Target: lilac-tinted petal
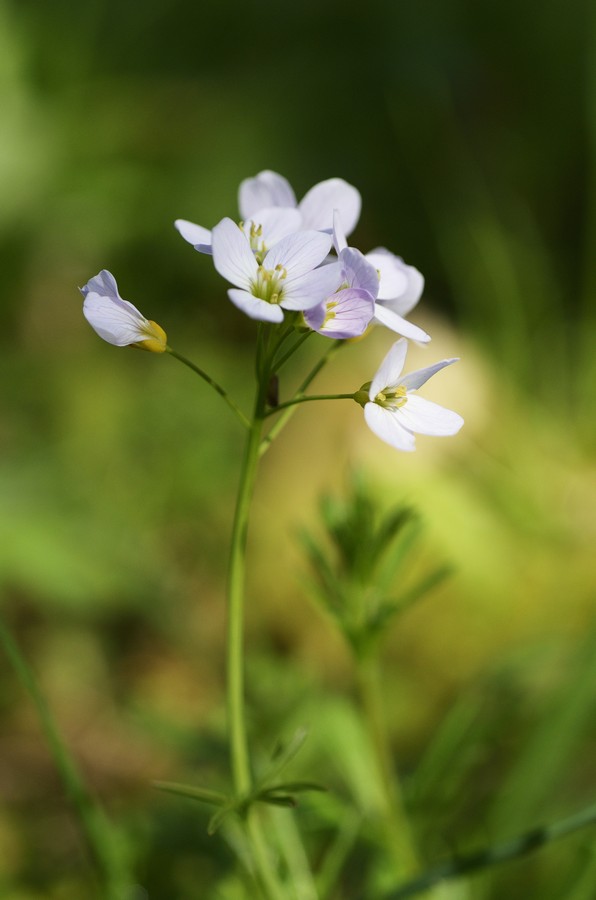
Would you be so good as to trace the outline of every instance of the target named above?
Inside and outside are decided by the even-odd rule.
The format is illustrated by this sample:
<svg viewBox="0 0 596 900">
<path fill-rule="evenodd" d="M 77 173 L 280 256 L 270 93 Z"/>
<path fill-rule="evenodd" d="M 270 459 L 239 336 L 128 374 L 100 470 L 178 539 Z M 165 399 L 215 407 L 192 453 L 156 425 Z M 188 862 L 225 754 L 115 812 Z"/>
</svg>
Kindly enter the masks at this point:
<svg viewBox="0 0 596 900">
<path fill-rule="evenodd" d="M 283 321 L 283 310 L 277 305 L 271 304 L 254 296 L 254 295 L 246 291 L 235 289 L 229 289 L 228 295 L 233 304 L 251 318 L 261 321 L 265 321 L 277 323 Z"/>
<path fill-rule="evenodd" d="M 323 335 L 335 339 L 347 339 L 357 337 L 363 334 L 371 320 L 374 308 L 374 300 L 366 291 L 351 288 L 339 291 L 327 299 L 327 301 L 311 310 L 305 311 L 304 318 L 309 326 Z"/>
<path fill-rule="evenodd" d="M 355 227 L 360 216 L 361 204 L 361 197 L 356 188 L 339 178 L 332 178 L 316 185 L 308 191 L 300 203 L 299 208 L 303 217 L 303 227 L 319 230 L 333 230 L 334 211 L 337 211 L 338 218 L 345 235 L 349 235 Z"/>
<path fill-rule="evenodd" d="M 407 264 L 400 258 L 384 248 L 377 248 L 366 256 L 379 272 L 380 280 L 378 299 L 389 301 L 386 305 L 400 315 L 405 316 L 418 303 L 424 288 L 424 277 L 416 268 Z"/>
<path fill-rule="evenodd" d="M 107 342 L 116 346 L 124 346 L 145 340 L 149 335 L 147 331 L 149 324 L 145 318 L 132 304 L 119 298 L 115 298 L 89 291 L 86 295 L 83 306 L 83 312 L 86 319 L 99 336 Z"/>
<path fill-rule="evenodd" d="M 108 270 L 101 270 L 98 274 L 90 279 L 83 288 L 79 288 L 84 297 L 89 293 L 93 292 L 106 297 L 121 300 L 115 278 Z M 128 301 L 122 301 L 124 304 Z"/>
<path fill-rule="evenodd" d="M 379 289 L 379 278 L 375 268 L 358 249 L 345 247 L 341 252 L 339 258 L 343 268 L 345 280 L 350 287 L 366 290 L 375 300 Z"/>
<path fill-rule="evenodd" d="M 415 439 L 413 434 L 402 426 L 396 417 L 395 412 L 384 408 L 374 403 L 367 403 L 364 408 L 365 419 L 370 429 L 381 439 L 397 449 L 404 451 L 415 451 Z"/>
<path fill-rule="evenodd" d="M 304 231 L 289 235 L 279 241 L 267 254 L 263 262 L 264 269 L 273 270 L 279 264 L 286 270 L 288 281 L 310 272 L 324 260 L 328 253 L 331 245 L 331 236 L 315 231 Z"/>
<path fill-rule="evenodd" d="M 212 253 L 212 234 L 210 230 L 183 219 L 177 219 L 174 224 L 181 236 L 189 243 L 195 247 L 199 252 L 208 253 Z"/>
<path fill-rule="evenodd" d="M 333 244 L 337 254 L 339 256 L 342 250 L 348 247 L 345 234 L 342 227 L 338 211 L 336 208 L 333 212 Z"/>
<path fill-rule="evenodd" d="M 421 328 L 409 322 L 392 310 L 388 309 L 381 303 L 377 301 L 375 305 L 375 320 L 386 327 L 399 334 L 412 340 L 422 343 L 428 343 L 431 339 L 429 335 Z"/>
<path fill-rule="evenodd" d="M 287 278 L 283 287 L 283 298 L 280 304 L 285 308 L 291 310 L 304 310 L 312 308 L 335 293 L 341 282 L 341 266 L 337 263 L 332 263 L 308 272 L 296 278 Z"/>
<path fill-rule="evenodd" d="M 216 270 L 227 280 L 239 287 L 248 289 L 255 277 L 258 265 L 250 248 L 249 242 L 236 223 L 225 217 L 213 230 L 212 235 L 213 259 Z"/>
<path fill-rule="evenodd" d="M 307 325 L 314 331 L 319 332 L 323 324 L 324 324 L 327 313 L 327 305 L 325 301 L 315 306 L 304 311 L 304 319 Z"/>
<path fill-rule="evenodd" d="M 264 170 L 255 177 L 243 180 L 239 188 L 239 206 L 241 217 L 246 220 L 259 210 L 268 207 L 296 207 L 296 197 L 288 181 L 282 176 L 270 170 Z"/>
<path fill-rule="evenodd" d="M 463 418 L 456 413 L 441 406 L 416 395 L 409 395 L 406 404 L 395 411 L 402 426 L 414 432 L 437 436 L 446 436 L 458 433 L 464 422 Z"/>
<path fill-rule="evenodd" d="M 400 376 L 404 365 L 407 352 L 407 341 L 403 338 L 394 343 L 384 358 L 371 383 L 369 394 L 370 399 L 374 400 L 378 393 L 387 388 L 395 387 L 400 383 Z"/>
<path fill-rule="evenodd" d="M 268 249 L 284 237 L 297 232 L 301 229 L 302 218 L 298 210 L 294 208 L 268 207 L 257 211 L 244 221 L 244 233 L 249 234 L 251 222 L 257 227 L 262 225 L 262 242 Z"/>
<path fill-rule="evenodd" d="M 419 388 L 434 375 L 439 371 L 447 366 L 459 361 L 459 358 L 453 358 L 441 361 L 431 366 L 412 372 L 400 379 L 400 384 L 405 386 L 408 391 L 413 391 Z"/>
</svg>

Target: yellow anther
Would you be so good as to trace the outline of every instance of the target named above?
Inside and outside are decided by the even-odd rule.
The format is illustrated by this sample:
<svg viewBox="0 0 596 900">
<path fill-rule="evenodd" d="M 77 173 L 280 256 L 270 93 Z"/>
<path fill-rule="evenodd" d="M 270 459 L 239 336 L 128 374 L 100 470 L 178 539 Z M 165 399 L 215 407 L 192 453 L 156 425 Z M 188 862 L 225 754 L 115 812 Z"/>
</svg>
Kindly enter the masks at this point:
<svg viewBox="0 0 596 900">
<path fill-rule="evenodd" d="M 401 385 L 394 389 L 394 390 L 387 388 L 377 394 L 374 402 L 385 408 L 396 409 L 404 406 L 407 401 L 407 388 L 403 385 Z"/>
</svg>

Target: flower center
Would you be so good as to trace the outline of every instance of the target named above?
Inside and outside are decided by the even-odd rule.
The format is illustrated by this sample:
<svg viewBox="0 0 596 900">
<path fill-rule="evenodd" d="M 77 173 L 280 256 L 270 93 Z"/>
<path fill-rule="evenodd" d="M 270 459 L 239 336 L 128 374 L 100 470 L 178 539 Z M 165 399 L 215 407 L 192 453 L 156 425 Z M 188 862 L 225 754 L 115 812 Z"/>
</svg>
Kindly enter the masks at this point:
<svg viewBox="0 0 596 900">
<path fill-rule="evenodd" d="M 256 279 L 251 284 L 251 290 L 252 294 L 260 299 L 272 304 L 280 304 L 283 294 L 283 282 L 287 276 L 287 271 L 280 263 L 273 269 L 266 269 L 261 265 L 258 266 Z"/>
<path fill-rule="evenodd" d="M 250 227 L 247 233 L 247 223 L 243 222 L 239 222 L 239 227 L 248 238 L 250 246 L 258 263 L 262 264 L 268 249 L 263 239 L 263 226 L 250 220 Z"/>
<path fill-rule="evenodd" d="M 330 323 L 329 322 L 336 318 L 336 314 L 335 309 L 338 305 L 338 300 L 327 300 L 325 308 L 325 315 L 324 320 L 321 326 L 321 330 Z"/>
<path fill-rule="evenodd" d="M 403 384 L 395 388 L 385 388 L 376 395 L 374 402 L 386 409 L 397 409 L 405 405 L 407 401 L 407 389 Z"/>
</svg>

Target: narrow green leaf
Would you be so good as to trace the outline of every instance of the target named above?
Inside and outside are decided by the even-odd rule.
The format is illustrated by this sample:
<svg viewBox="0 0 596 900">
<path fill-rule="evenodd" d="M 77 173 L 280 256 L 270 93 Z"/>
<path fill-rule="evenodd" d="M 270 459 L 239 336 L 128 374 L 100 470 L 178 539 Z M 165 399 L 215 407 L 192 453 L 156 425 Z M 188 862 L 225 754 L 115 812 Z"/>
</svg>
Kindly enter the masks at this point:
<svg viewBox="0 0 596 900">
<path fill-rule="evenodd" d="M 229 803 L 229 798 L 223 793 L 209 789 L 171 782 L 154 781 L 152 786 L 159 790 L 183 796 L 209 804 L 219 806 L 223 806 Z"/>
</svg>

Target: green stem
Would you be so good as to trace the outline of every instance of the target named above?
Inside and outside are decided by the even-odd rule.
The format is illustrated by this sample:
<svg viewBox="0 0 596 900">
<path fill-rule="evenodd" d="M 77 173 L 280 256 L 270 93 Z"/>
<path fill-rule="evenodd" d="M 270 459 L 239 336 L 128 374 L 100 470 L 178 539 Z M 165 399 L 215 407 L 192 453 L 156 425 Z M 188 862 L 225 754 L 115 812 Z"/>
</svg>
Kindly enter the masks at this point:
<svg viewBox="0 0 596 900">
<path fill-rule="evenodd" d="M 273 368 L 275 372 L 279 372 L 284 365 L 314 332 L 310 331 L 300 335 L 300 336 L 286 353 L 274 362 Z"/>
<path fill-rule="evenodd" d="M 358 687 L 364 719 L 374 752 L 383 790 L 385 827 L 387 843 L 395 858 L 399 872 L 402 877 L 412 877 L 420 868 L 417 852 L 415 848 L 399 782 L 394 768 L 386 725 L 386 719 L 382 700 L 381 675 L 377 656 L 370 652 L 356 660 Z"/>
<path fill-rule="evenodd" d="M 244 689 L 244 607 L 246 550 L 249 514 L 257 474 L 268 374 L 265 370 L 260 381 L 242 467 L 231 541 L 228 586 L 227 666 L 227 696 L 230 745 L 230 759 L 235 792 L 238 798 L 246 797 L 250 793 L 252 782 L 245 716 Z M 252 849 L 256 870 L 265 895 L 270 900 L 284 900 L 284 891 L 278 880 L 270 859 L 257 810 L 251 805 L 246 814 L 246 826 Z"/>
<path fill-rule="evenodd" d="M 121 836 L 117 834 L 88 790 L 54 720 L 48 705 L 39 687 L 34 674 L 5 623 L 0 616 L 0 642 L 20 682 L 29 695 L 36 709 L 42 729 L 61 779 L 77 813 L 81 828 L 100 877 L 103 888 L 102 895 L 107 900 L 122 900 L 133 882 L 125 863 Z"/>
<path fill-rule="evenodd" d="M 225 389 L 198 366 L 168 346 L 166 350 L 170 355 L 182 363 L 198 375 L 220 395 L 247 429 L 251 427 L 250 421 L 228 394 Z"/>
<path fill-rule="evenodd" d="M 296 392 L 295 397 L 301 396 L 323 368 L 335 354 L 346 342 L 338 340 L 332 342 L 327 350 L 307 375 Z M 294 407 L 287 408 L 279 418 L 273 425 L 261 443 L 260 451 L 260 455 L 264 454 L 271 444 L 288 422 L 295 411 L 295 404 Z"/>
<path fill-rule="evenodd" d="M 350 399 L 354 400 L 354 393 L 345 394 L 308 395 L 306 396 L 296 396 L 290 400 L 280 404 L 266 412 L 264 416 L 269 416 L 287 408 L 306 402 L 313 401 L 329 400 Z"/>
<path fill-rule="evenodd" d="M 229 722 L 231 763 L 235 791 L 240 797 L 249 793 L 251 781 L 244 711 L 244 655 L 243 651 L 245 566 L 248 523 L 250 505 L 255 485 L 261 437 L 262 419 L 259 412 L 255 417 L 249 433 L 240 479 L 231 543 L 228 585 L 228 624 L 227 639 L 228 661 L 227 680 L 228 718 Z"/>
</svg>

